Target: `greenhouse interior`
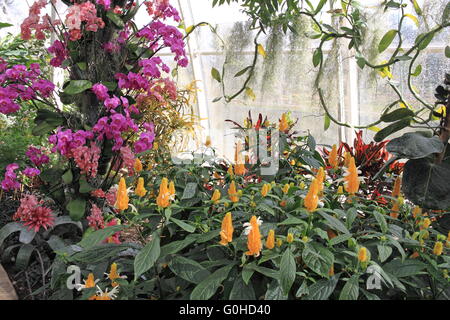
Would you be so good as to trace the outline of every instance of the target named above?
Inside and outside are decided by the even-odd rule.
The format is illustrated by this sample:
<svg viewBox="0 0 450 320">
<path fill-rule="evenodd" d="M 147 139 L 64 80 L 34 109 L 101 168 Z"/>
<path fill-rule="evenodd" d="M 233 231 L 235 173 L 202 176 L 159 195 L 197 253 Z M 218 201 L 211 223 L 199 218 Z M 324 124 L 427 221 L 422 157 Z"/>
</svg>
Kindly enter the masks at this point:
<svg viewBox="0 0 450 320">
<path fill-rule="evenodd" d="M 450 0 L 0 0 L 0 300 L 123 300 L 220 301 L 247 300 L 258 306 L 254 313 L 269 316 L 272 300 L 288 300 L 300 306 L 303 300 L 450 300 L 450 116 Z M 170 312 L 201 315 L 202 308 L 189 310 L 175 304 Z M 223 309 L 223 314 L 242 314 L 242 309 Z"/>
</svg>

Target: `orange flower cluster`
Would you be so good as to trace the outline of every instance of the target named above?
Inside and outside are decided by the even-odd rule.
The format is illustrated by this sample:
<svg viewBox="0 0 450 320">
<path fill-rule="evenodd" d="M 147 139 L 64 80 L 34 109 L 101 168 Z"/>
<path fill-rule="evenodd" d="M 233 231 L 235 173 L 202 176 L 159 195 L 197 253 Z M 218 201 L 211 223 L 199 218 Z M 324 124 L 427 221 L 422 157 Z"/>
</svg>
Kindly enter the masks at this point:
<svg viewBox="0 0 450 320">
<path fill-rule="evenodd" d="M 332 149 L 328 157 L 328 162 L 331 167 L 336 170 L 338 167 L 338 158 L 337 147 L 335 143 L 332 147 Z"/>
<path fill-rule="evenodd" d="M 273 249 L 275 246 L 275 231 L 272 229 L 271 229 L 268 234 L 265 245 L 267 249 Z"/>
<path fill-rule="evenodd" d="M 215 189 L 212 195 L 211 200 L 214 204 L 217 204 L 219 201 L 221 197 L 221 194 L 219 190 L 217 189 Z"/>
<path fill-rule="evenodd" d="M 228 190 L 228 194 L 229 196 L 231 201 L 235 203 L 239 201 L 239 197 L 238 193 L 236 189 L 236 186 L 234 181 L 232 181 Z"/>
<path fill-rule="evenodd" d="M 127 193 L 127 189 L 125 179 L 122 177 L 120 180 L 118 189 L 117 193 L 116 208 L 120 210 L 124 210 L 128 209 L 129 198 Z"/>
<path fill-rule="evenodd" d="M 267 184 L 264 184 L 261 190 L 261 193 L 263 197 L 266 197 L 269 192 L 271 189 L 271 184 L 265 183 Z"/>
<path fill-rule="evenodd" d="M 134 165 L 134 169 L 136 173 L 140 173 L 143 169 L 143 167 L 142 163 L 139 158 L 136 158 Z"/>
<path fill-rule="evenodd" d="M 163 178 L 159 189 L 159 193 L 156 200 L 157 205 L 161 208 L 167 208 L 171 203 L 175 196 L 175 189 L 173 181 L 169 182 L 167 178 Z"/>
<path fill-rule="evenodd" d="M 256 216 L 252 216 L 252 217 L 250 221 L 250 230 L 248 234 L 247 244 L 248 250 L 245 254 L 248 255 L 252 255 L 256 257 L 258 257 L 260 254 L 262 248 L 261 237 L 258 221 Z"/>
<path fill-rule="evenodd" d="M 311 184 L 307 194 L 304 199 L 304 205 L 308 212 L 312 212 L 316 210 L 318 205 L 319 199 L 319 195 L 318 197 L 319 191 L 319 182 L 317 178 L 314 178 Z"/>
<path fill-rule="evenodd" d="M 283 113 L 279 124 L 279 131 L 284 132 L 286 132 L 289 128 L 289 124 L 286 113 Z"/>
<path fill-rule="evenodd" d="M 144 184 L 144 180 L 141 176 L 139 179 L 138 177 L 138 182 L 137 186 L 135 190 L 135 194 L 140 197 L 144 197 L 146 195 L 147 191 L 145 188 Z"/>
<path fill-rule="evenodd" d="M 358 252 L 358 261 L 363 263 L 368 261 L 368 253 L 367 248 L 363 247 L 361 247 Z"/>
<path fill-rule="evenodd" d="M 228 212 L 225 216 L 222 221 L 221 231 L 220 233 L 221 239 L 220 244 L 222 245 L 226 245 L 233 240 L 233 234 L 234 230 L 232 222 L 232 216 L 231 212 Z"/>
<path fill-rule="evenodd" d="M 349 164 L 349 165 L 346 172 L 344 176 L 344 187 L 347 192 L 351 195 L 353 195 L 358 192 L 359 188 L 360 180 L 358 176 L 358 170 L 355 164 L 355 160 L 354 157 L 350 157 Z"/>
</svg>

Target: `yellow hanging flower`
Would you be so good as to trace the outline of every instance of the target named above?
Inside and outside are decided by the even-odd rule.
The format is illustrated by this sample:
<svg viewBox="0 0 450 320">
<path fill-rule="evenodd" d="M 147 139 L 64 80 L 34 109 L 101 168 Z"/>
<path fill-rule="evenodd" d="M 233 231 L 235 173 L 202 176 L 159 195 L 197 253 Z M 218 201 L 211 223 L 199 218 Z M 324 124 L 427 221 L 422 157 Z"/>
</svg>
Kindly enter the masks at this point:
<svg viewBox="0 0 450 320">
<path fill-rule="evenodd" d="M 258 220 L 256 216 L 252 216 L 251 220 L 250 221 L 250 229 L 248 235 L 247 243 L 248 251 L 244 254 L 248 255 L 252 255 L 256 257 L 258 257 L 260 254 L 262 247 L 261 239 L 261 235 L 259 229 L 259 225 Z"/>
<path fill-rule="evenodd" d="M 139 179 L 138 177 L 138 182 L 137 186 L 135 190 L 135 194 L 140 197 L 144 197 L 146 195 L 147 191 L 144 186 L 144 180 L 141 176 Z"/>
<path fill-rule="evenodd" d="M 134 169 L 136 173 L 140 173 L 143 169 L 143 167 L 142 163 L 139 158 L 136 158 L 135 161 L 134 165 Z"/>
<path fill-rule="evenodd" d="M 328 161 L 330 165 L 333 169 L 337 169 L 338 167 L 338 160 L 337 147 L 335 143 L 332 147 L 331 153 L 330 151 L 328 158 Z"/>
<path fill-rule="evenodd" d="M 232 178 L 234 175 L 233 166 L 232 167 L 231 163 L 228 169 L 227 172 Z"/>
<path fill-rule="evenodd" d="M 402 177 L 398 176 L 395 181 L 394 184 L 391 196 L 394 197 L 398 197 L 400 195 L 401 187 L 401 178 Z"/>
<path fill-rule="evenodd" d="M 159 149 L 159 145 L 158 142 L 153 142 L 153 150 L 158 150 Z"/>
<path fill-rule="evenodd" d="M 173 181 L 170 181 L 169 186 L 170 199 L 173 200 L 175 199 L 176 192 L 175 188 L 174 183 Z"/>
<path fill-rule="evenodd" d="M 167 208 L 170 204 L 170 197 L 171 195 L 168 186 L 168 179 L 164 177 L 162 180 L 161 185 L 160 183 L 159 193 L 156 200 L 157 205 L 161 208 Z"/>
<path fill-rule="evenodd" d="M 340 195 L 342 195 L 344 192 L 343 186 L 339 186 L 337 190 L 337 194 Z"/>
<path fill-rule="evenodd" d="M 312 212 L 316 210 L 318 205 L 319 200 L 318 195 L 319 191 L 318 182 L 317 178 L 314 178 L 311 184 L 308 192 L 304 199 L 304 205 L 308 212 Z"/>
<path fill-rule="evenodd" d="M 283 243 L 282 239 L 278 238 L 277 241 L 277 247 L 281 247 L 281 246 Z"/>
<path fill-rule="evenodd" d="M 358 192 L 359 189 L 360 179 L 358 176 L 359 171 L 356 167 L 355 163 L 355 159 L 351 156 L 350 161 L 350 162 L 345 174 L 344 175 L 344 187 L 347 192 L 352 195 L 353 195 Z"/>
<path fill-rule="evenodd" d="M 267 183 L 268 184 L 264 184 L 261 190 L 261 193 L 263 197 L 266 197 L 269 192 L 271 189 L 271 185 Z"/>
<path fill-rule="evenodd" d="M 217 189 L 215 189 L 212 195 L 211 200 L 214 204 L 217 204 L 219 201 L 221 197 L 221 194 L 219 190 Z"/>
<path fill-rule="evenodd" d="M 289 184 L 285 184 L 282 189 L 283 193 L 286 194 L 287 194 L 290 188 L 290 185 Z"/>
<path fill-rule="evenodd" d="M 273 249 L 275 245 L 275 231 L 272 229 L 270 229 L 268 234 L 265 245 L 267 249 Z"/>
<path fill-rule="evenodd" d="M 209 148 L 210 146 L 211 148 L 211 137 L 209 136 L 206 137 L 205 146 Z"/>
<path fill-rule="evenodd" d="M 431 220 L 429 218 L 425 218 L 422 222 L 422 224 L 420 228 L 420 230 L 427 229 L 431 224 Z"/>
<path fill-rule="evenodd" d="M 434 246 L 433 250 L 433 254 L 438 255 L 436 256 L 440 256 L 443 252 L 443 243 L 441 241 L 437 241 Z"/>
<path fill-rule="evenodd" d="M 358 252 L 358 261 L 362 262 L 363 263 L 367 261 L 368 259 L 368 253 L 366 248 L 365 247 L 361 247 Z"/>
<path fill-rule="evenodd" d="M 289 125 L 286 113 L 283 113 L 279 124 L 279 129 L 281 132 L 285 132 L 289 129 Z"/>
<path fill-rule="evenodd" d="M 303 180 L 299 185 L 299 187 L 302 191 L 303 190 L 306 188 L 306 185 Z"/>
<path fill-rule="evenodd" d="M 288 243 L 292 243 L 294 240 L 294 235 L 292 233 L 288 233 L 286 240 Z"/>
<path fill-rule="evenodd" d="M 120 210 L 124 210 L 128 209 L 129 198 L 127 193 L 127 189 L 125 179 L 122 177 L 120 180 L 118 189 L 117 193 L 116 208 Z"/>
<path fill-rule="evenodd" d="M 419 206 L 415 206 L 412 212 L 413 217 L 416 218 L 421 216 L 422 214 L 422 210 Z"/>
<path fill-rule="evenodd" d="M 110 272 L 106 274 L 109 280 L 111 280 L 112 284 L 113 288 L 114 287 L 118 286 L 118 283 L 114 281 L 117 279 L 124 279 L 127 277 L 125 276 L 121 276 L 117 271 L 117 265 L 116 263 L 112 263 L 110 268 Z"/>
<path fill-rule="evenodd" d="M 231 212 L 228 212 L 225 216 L 222 221 L 221 231 L 220 233 L 221 239 L 220 244 L 222 245 L 226 245 L 233 240 L 233 234 L 234 230 L 232 222 L 232 216 Z"/>
<path fill-rule="evenodd" d="M 235 183 L 236 182 L 232 181 L 230 186 L 228 190 L 228 194 L 230 198 L 231 201 L 235 203 L 239 201 L 239 198 L 238 193 L 236 189 Z"/>
<path fill-rule="evenodd" d="M 94 276 L 94 274 L 93 273 L 89 273 L 89 274 L 86 280 L 85 279 L 85 283 L 84 288 L 86 289 L 87 288 L 91 288 L 95 287 L 96 282 Z"/>
</svg>

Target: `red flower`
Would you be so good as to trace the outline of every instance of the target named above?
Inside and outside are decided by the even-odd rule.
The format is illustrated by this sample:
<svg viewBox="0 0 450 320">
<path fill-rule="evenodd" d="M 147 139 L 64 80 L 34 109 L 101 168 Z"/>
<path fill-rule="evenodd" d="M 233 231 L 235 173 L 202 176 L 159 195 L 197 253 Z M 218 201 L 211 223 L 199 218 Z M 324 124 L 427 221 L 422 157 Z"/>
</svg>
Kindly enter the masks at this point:
<svg viewBox="0 0 450 320">
<path fill-rule="evenodd" d="M 26 195 L 21 199 L 21 203 L 17 211 L 12 218 L 15 220 L 19 220 L 24 223 L 24 225 L 29 227 L 29 230 L 33 229 L 37 233 L 42 226 L 46 230 L 50 227 L 54 225 L 54 217 L 52 214 L 52 209 L 42 206 L 43 201 L 38 201 L 35 195 Z"/>
<path fill-rule="evenodd" d="M 104 242 L 108 243 L 112 243 L 121 244 L 121 242 L 119 238 L 121 231 L 117 232 L 113 235 L 104 240 Z M 117 225 L 117 219 L 114 219 L 109 222 L 108 222 L 106 226 L 108 227 Z"/>
<path fill-rule="evenodd" d="M 50 227 L 54 225 L 54 216 L 50 213 L 53 211 L 49 208 L 45 207 L 37 207 L 31 211 L 26 219 L 21 221 L 25 221 L 24 225 L 29 227 L 29 230 L 32 229 L 37 233 L 42 226 L 46 231 L 48 227 Z"/>
</svg>

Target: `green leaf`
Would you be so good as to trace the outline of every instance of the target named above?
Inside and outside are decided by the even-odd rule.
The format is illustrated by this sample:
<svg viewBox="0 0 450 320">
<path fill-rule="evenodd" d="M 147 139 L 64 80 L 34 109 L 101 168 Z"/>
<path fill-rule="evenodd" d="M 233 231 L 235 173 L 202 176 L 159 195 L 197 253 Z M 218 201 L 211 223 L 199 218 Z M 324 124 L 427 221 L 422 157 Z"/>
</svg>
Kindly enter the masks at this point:
<svg viewBox="0 0 450 320">
<path fill-rule="evenodd" d="M 20 247 L 20 248 L 17 254 L 16 259 L 16 266 L 18 269 L 25 270 L 27 267 L 29 263 L 31 256 L 35 249 L 34 245 L 29 244 L 25 244 Z"/>
<path fill-rule="evenodd" d="M 111 20 L 118 28 L 123 29 L 125 25 L 123 21 L 120 17 L 120 16 L 116 14 L 111 10 L 112 11 L 108 11 L 106 15 L 110 21 Z"/>
<path fill-rule="evenodd" d="M 426 33 L 420 34 L 415 40 L 415 44 L 417 45 L 418 43 L 418 50 L 423 50 L 430 44 L 434 37 L 435 33 L 436 32 L 428 32 L 430 33 Z"/>
<path fill-rule="evenodd" d="M 330 240 L 329 243 L 332 246 L 343 242 L 346 241 L 352 237 L 353 236 L 349 233 L 345 234 L 339 235 Z"/>
<path fill-rule="evenodd" d="M 348 281 L 347 281 L 342 289 L 340 294 L 339 296 L 339 300 L 356 300 L 358 299 L 359 291 L 359 275 L 354 274 Z"/>
<path fill-rule="evenodd" d="M 422 71 L 422 65 L 418 64 L 420 65 L 417 65 L 414 72 L 410 74 L 412 75 L 410 76 L 412 76 L 416 77 L 420 75 Z"/>
<path fill-rule="evenodd" d="M 308 300 L 327 300 L 333 292 L 338 282 L 340 275 L 341 274 L 339 274 L 332 276 L 329 280 L 323 279 L 318 281 L 309 287 L 309 294 L 303 299 Z"/>
<path fill-rule="evenodd" d="M 382 214 L 375 210 L 372 212 L 383 233 L 386 233 L 388 230 L 387 223 L 385 218 Z"/>
<path fill-rule="evenodd" d="M 229 299 L 232 300 L 256 300 L 256 297 L 254 289 L 252 284 L 250 283 L 245 283 L 242 277 L 243 276 L 237 276 L 237 277 L 231 290 Z"/>
<path fill-rule="evenodd" d="M 316 48 L 313 54 L 313 63 L 314 67 L 317 67 L 321 62 L 323 58 L 323 56 L 321 48 Z"/>
<path fill-rule="evenodd" d="M 87 80 L 71 80 L 64 90 L 64 93 L 69 95 L 73 95 L 81 93 L 88 89 L 92 88 L 93 83 Z"/>
<path fill-rule="evenodd" d="M 304 295 L 308 295 L 309 293 L 309 289 L 307 285 L 307 282 L 308 281 L 304 280 L 301 285 L 297 291 L 295 295 L 296 298 L 300 298 Z"/>
<path fill-rule="evenodd" d="M 109 259 L 113 257 L 117 257 L 119 253 L 129 248 L 129 245 L 110 243 L 105 243 L 103 244 L 98 244 L 88 248 L 80 252 L 74 254 L 69 258 L 71 262 L 76 262 L 92 264 L 97 264 L 103 262 L 108 262 Z"/>
<path fill-rule="evenodd" d="M 378 46 L 378 52 L 381 53 L 387 49 L 394 39 L 397 34 L 397 30 L 393 29 L 385 33 L 385 34 L 382 38 Z"/>
<path fill-rule="evenodd" d="M 386 122 L 392 122 L 397 121 L 404 118 L 414 116 L 414 112 L 412 110 L 405 108 L 399 108 L 389 113 L 385 114 L 382 115 L 380 119 L 381 121 Z"/>
<path fill-rule="evenodd" d="M 224 280 L 227 279 L 229 273 L 234 266 L 234 262 L 217 270 L 213 273 L 208 276 L 194 288 L 190 296 L 190 300 L 207 300 L 211 298 L 215 293 Z"/>
<path fill-rule="evenodd" d="M 450 165 L 445 162 L 439 164 L 428 158 L 422 158 L 420 159 L 412 159 L 406 162 L 403 173 L 402 190 L 406 197 L 415 204 L 427 209 L 444 210 L 450 207 L 450 184 L 448 183 L 450 180 Z"/>
<path fill-rule="evenodd" d="M 256 271 L 264 275 L 265 276 L 270 277 L 275 279 L 279 279 L 280 274 L 278 271 L 265 267 L 259 266 L 252 264 L 248 264 L 247 267 Z"/>
<path fill-rule="evenodd" d="M 392 247 L 385 245 L 377 245 L 378 252 L 378 256 L 381 263 L 382 263 L 388 259 L 391 255 L 393 251 Z"/>
<path fill-rule="evenodd" d="M 293 255 L 290 249 L 286 249 L 284 253 L 283 254 L 280 265 L 280 283 L 284 293 L 286 295 L 288 294 L 295 280 L 296 268 L 295 260 Z"/>
<path fill-rule="evenodd" d="M 79 192 L 82 193 L 88 193 L 96 189 L 97 188 L 92 187 L 87 181 L 86 176 L 81 176 L 79 180 L 80 187 L 79 188 Z"/>
<path fill-rule="evenodd" d="M 450 46 L 446 46 L 445 49 L 445 56 L 448 58 L 450 58 Z"/>
<path fill-rule="evenodd" d="M 326 221 L 325 223 L 333 229 L 334 229 L 346 234 L 350 233 L 343 223 L 334 217 L 323 212 L 324 211 L 319 210 L 318 212 Z"/>
<path fill-rule="evenodd" d="M 409 126 L 412 119 L 411 117 L 407 117 L 400 120 L 391 124 L 379 131 L 375 134 L 374 139 L 377 143 L 382 141 L 390 135 L 405 128 Z"/>
<path fill-rule="evenodd" d="M 242 277 L 245 284 L 248 284 L 251 278 L 255 271 L 254 269 L 248 267 L 248 265 L 244 265 L 242 272 Z"/>
<path fill-rule="evenodd" d="M 71 200 L 67 205 L 66 208 L 69 212 L 70 217 L 75 221 L 79 221 L 84 217 L 86 209 L 86 200 L 81 198 Z"/>
<path fill-rule="evenodd" d="M 357 57 L 356 59 L 357 65 L 358 65 L 360 69 L 364 69 L 364 68 L 366 64 L 366 60 L 362 57 Z"/>
<path fill-rule="evenodd" d="M 84 248 L 84 249 L 88 249 L 96 245 L 105 240 L 111 236 L 125 228 L 125 226 L 117 225 L 116 226 L 112 226 L 97 230 L 91 233 L 84 237 L 83 238 L 78 244 L 80 246 Z"/>
<path fill-rule="evenodd" d="M 320 0 L 320 1 L 317 7 L 314 12 L 314 15 L 316 15 L 321 11 L 325 4 L 326 4 L 327 0 Z"/>
<path fill-rule="evenodd" d="M 220 73 L 217 69 L 213 67 L 211 70 L 211 75 L 213 78 L 214 79 L 220 83 L 221 81 L 221 77 Z"/>
<path fill-rule="evenodd" d="M 330 127 L 331 121 L 330 116 L 329 118 L 328 114 L 325 114 L 324 117 L 324 131 L 325 131 Z"/>
<path fill-rule="evenodd" d="M 189 224 L 175 218 L 171 217 L 170 220 L 186 231 L 190 233 L 194 232 L 196 228 L 193 226 Z"/>
<path fill-rule="evenodd" d="M 406 133 L 400 137 L 392 139 L 386 146 L 388 152 L 389 152 L 400 158 L 413 159 L 418 159 L 423 158 L 435 153 L 441 153 L 444 149 L 444 145 L 440 139 L 436 136 L 431 137 L 427 137 L 417 132 L 410 132 Z"/>
<path fill-rule="evenodd" d="M 302 258 L 304 262 L 311 270 L 324 277 L 328 277 L 328 274 L 334 262 L 334 257 L 331 251 L 322 246 L 321 244 L 312 242 L 305 244 L 305 247 L 302 253 Z"/>
<path fill-rule="evenodd" d="M 247 67 L 241 70 L 234 75 L 234 77 L 239 77 L 246 73 L 246 72 L 252 68 L 252 66 L 247 66 Z"/>
<path fill-rule="evenodd" d="M 134 280 L 137 281 L 140 276 L 147 271 L 152 267 L 159 257 L 161 252 L 160 243 L 160 239 L 159 234 L 156 232 L 152 234 L 152 240 L 146 244 L 144 248 L 140 250 L 135 259 L 134 264 L 134 274 L 135 272 Z"/>
<path fill-rule="evenodd" d="M 278 281 L 277 280 L 273 280 L 269 285 L 268 289 L 266 292 L 264 299 L 267 300 L 287 300 L 288 297 L 289 296 L 284 294 L 282 289 Z"/>
<path fill-rule="evenodd" d="M 72 183 L 73 179 L 73 175 L 71 169 L 69 169 L 62 175 L 62 179 L 65 184 L 69 184 Z"/>
<path fill-rule="evenodd" d="M 86 62 L 78 62 L 77 65 L 80 69 L 80 70 L 85 71 L 87 69 L 87 65 Z"/>
<path fill-rule="evenodd" d="M 442 24 L 448 23 L 448 22 L 450 18 L 450 3 L 447 3 L 447 4 L 443 12 L 441 22 L 442 20 Z"/>
<path fill-rule="evenodd" d="M 193 260 L 180 256 L 174 257 L 169 265 L 169 267 L 175 275 L 189 282 L 197 284 L 201 282 L 205 278 L 210 275 L 210 272 L 197 262 Z"/>
<path fill-rule="evenodd" d="M 13 24 L 0 22 L 0 29 L 9 27 L 13 26 Z"/>
<path fill-rule="evenodd" d="M 388 263 L 383 266 L 383 270 L 394 276 L 398 278 L 414 276 L 415 275 L 421 274 L 424 269 L 426 269 L 427 265 L 419 260 L 413 259 L 407 259 L 402 262 L 402 260 L 397 258 Z"/>
<path fill-rule="evenodd" d="M 422 15 L 422 11 L 419 5 L 416 0 L 410 0 L 412 3 L 415 11 L 419 16 Z"/>
</svg>

